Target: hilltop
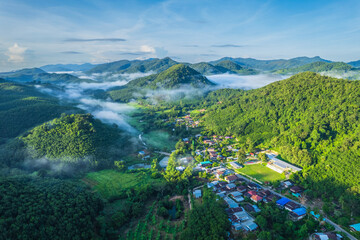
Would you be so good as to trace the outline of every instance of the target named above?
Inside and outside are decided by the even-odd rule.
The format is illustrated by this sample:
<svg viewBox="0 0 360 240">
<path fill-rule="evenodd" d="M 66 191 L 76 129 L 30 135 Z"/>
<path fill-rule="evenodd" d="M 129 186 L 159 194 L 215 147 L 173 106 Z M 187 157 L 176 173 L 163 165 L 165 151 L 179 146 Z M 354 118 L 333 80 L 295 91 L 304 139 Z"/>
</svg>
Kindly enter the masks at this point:
<svg viewBox="0 0 360 240">
<path fill-rule="evenodd" d="M 198 88 L 215 85 L 205 77 L 195 70 L 183 64 L 177 64 L 164 71 L 160 73 L 151 75 L 146 77 L 139 78 L 131 81 L 124 86 L 120 89 L 114 90 L 109 91 L 108 93 L 113 100 L 118 101 L 128 101 L 133 98 L 134 98 L 133 93 L 141 93 L 141 90 L 145 90 L 147 89 L 151 90 L 162 89 L 175 89 L 179 88 L 184 85 L 193 87 Z"/>
<path fill-rule="evenodd" d="M 104 124 L 99 120 L 94 119 L 92 115 L 88 114 L 74 114 L 70 115 L 64 115 L 51 121 L 38 126 L 31 130 L 20 139 L 31 149 L 30 152 L 34 158 L 40 158 L 45 157 L 52 161 L 59 161 L 71 163 L 76 163 L 85 161 L 90 163 L 93 166 L 97 166 L 106 155 L 106 148 L 110 146 L 118 137 L 116 131 L 111 127 Z"/>
</svg>

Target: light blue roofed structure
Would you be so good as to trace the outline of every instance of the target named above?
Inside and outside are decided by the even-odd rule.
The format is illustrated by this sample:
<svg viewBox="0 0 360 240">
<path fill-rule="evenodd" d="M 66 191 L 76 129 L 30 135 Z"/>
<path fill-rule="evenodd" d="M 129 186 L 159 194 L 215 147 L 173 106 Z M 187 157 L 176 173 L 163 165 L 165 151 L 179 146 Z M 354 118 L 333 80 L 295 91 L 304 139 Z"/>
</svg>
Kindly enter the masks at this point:
<svg viewBox="0 0 360 240">
<path fill-rule="evenodd" d="M 211 166 L 212 162 L 208 161 L 203 161 L 205 162 L 201 162 L 201 165 L 206 165 L 210 164 Z"/>
<path fill-rule="evenodd" d="M 358 223 L 356 224 L 350 225 L 350 227 L 354 229 L 356 231 L 360 232 L 360 223 Z"/>
<path fill-rule="evenodd" d="M 306 209 L 302 207 L 300 208 L 298 208 L 292 211 L 299 216 L 301 216 L 305 214 L 306 214 Z"/>
</svg>

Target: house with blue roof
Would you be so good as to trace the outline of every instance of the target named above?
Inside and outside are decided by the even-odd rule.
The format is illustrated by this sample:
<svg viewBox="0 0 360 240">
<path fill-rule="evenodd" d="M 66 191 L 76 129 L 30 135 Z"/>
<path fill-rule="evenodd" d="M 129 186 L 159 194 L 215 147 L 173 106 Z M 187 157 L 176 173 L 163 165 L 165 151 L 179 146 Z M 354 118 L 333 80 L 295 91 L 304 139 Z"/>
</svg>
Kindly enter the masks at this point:
<svg viewBox="0 0 360 240">
<path fill-rule="evenodd" d="M 287 198 L 282 198 L 278 200 L 277 199 L 276 203 L 279 207 L 284 208 L 287 203 L 291 201 Z"/>
<path fill-rule="evenodd" d="M 300 220 L 305 217 L 307 212 L 305 208 L 304 207 L 300 207 L 300 208 L 295 209 L 291 212 L 289 214 L 291 220 L 296 221 Z"/>
<path fill-rule="evenodd" d="M 350 226 L 350 230 L 353 232 L 360 232 L 360 223 L 355 224 L 351 225 Z"/>
</svg>

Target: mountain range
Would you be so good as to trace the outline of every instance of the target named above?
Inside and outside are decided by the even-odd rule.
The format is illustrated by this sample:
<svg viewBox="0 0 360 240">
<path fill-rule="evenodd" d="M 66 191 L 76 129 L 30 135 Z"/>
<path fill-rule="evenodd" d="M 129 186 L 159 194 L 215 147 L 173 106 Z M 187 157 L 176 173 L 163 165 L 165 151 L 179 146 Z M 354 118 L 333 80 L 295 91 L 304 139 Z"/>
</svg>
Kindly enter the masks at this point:
<svg viewBox="0 0 360 240">
<path fill-rule="evenodd" d="M 73 83 L 88 82 L 92 82 L 92 80 L 88 79 L 83 79 L 70 74 L 64 73 L 66 74 L 49 73 L 39 68 L 30 68 L 26 69 L 23 69 L 11 72 L 0 73 L 0 77 L 8 81 L 23 82 L 32 82 L 37 81 L 35 82 L 50 83 Z"/>
</svg>

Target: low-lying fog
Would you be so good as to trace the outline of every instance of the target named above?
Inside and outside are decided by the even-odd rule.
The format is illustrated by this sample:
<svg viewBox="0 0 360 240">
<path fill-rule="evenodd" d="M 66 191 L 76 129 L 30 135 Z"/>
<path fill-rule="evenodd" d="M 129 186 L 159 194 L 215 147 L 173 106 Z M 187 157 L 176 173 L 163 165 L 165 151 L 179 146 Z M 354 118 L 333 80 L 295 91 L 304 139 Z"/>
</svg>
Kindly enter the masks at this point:
<svg viewBox="0 0 360 240">
<path fill-rule="evenodd" d="M 288 76 L 271 74 L 267 74 L 251 75 L 244 76 L 233 74 L 221 74 L 217 75 L 214 75 L 206 76 L 209 80 L 217 84 L 218 84 L 217 88 L 226 88 L 249 89 L 253 89 L 262 87 L 276 81 L 282 80 L 287 78 L 291 76 Z"/>
</svg>

